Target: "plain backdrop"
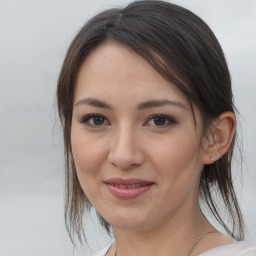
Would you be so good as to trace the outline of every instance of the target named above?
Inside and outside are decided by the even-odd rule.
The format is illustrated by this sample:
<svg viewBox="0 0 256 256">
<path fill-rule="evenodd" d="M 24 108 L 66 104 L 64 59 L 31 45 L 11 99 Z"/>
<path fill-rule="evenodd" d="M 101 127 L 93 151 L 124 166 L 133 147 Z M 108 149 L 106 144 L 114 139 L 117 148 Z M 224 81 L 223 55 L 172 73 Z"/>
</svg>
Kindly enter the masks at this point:
<svg viewBox="0 0 256 256">
<path fill-rule="evenodd" d="M 105 235 L 94 216 L 88 221 L 88 239 L 90 247 L 74 250 L 69 240 L 64 227 L 63 200 L 63 162 L 62 143 L 59 124 L 57 120 L 55 101 L 56 82 L 65 53 L 72 39 L 81 26 L 93 15 L 104 9 L 123 5 L 129 1 L 107 0 L 0 0 L 0 185 L 0 256 L 47 256 L 51 255 L 58 256 L 85 255 L 104 246 L 113 239 Z M 235 101 L 240 112 L 240 131 L 243 137 L 242 142 L 244 148 L 243 167 L 236 172 L 236 187 L 247 225 L 247 240 L 256 242 L 256 173 L 255 169 L 256 163 L 256 47 L 256 0 L 251 0 L 175 0 L 171 2 L 182 5 L 193 11 L 205 20 L 210 26 L 219 40 L 226 55 L 232 76 Z M 243 186 L 240 180 L 243 175 Z"/>
</svg>

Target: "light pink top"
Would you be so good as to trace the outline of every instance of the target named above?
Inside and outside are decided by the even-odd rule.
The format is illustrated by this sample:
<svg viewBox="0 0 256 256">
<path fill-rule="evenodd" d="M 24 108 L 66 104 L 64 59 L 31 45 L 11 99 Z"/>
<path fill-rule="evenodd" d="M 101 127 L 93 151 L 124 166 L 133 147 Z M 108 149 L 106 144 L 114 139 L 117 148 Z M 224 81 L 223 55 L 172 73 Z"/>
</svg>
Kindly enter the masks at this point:
<svg viewBox="0 0 256 256">
<path fill-rule="evenodd" d="M 241 242 L 236 242 L 220 246 L 214 248 L 207 251 L 200 255 L 199 256 L 243 256 L 256 256 L 256 245 L 245 241 L 239 241 Z"/>
<path fill-rule="evenodd" d="M 250 243 L 245 241 L 239 241 L 241 242 L 236 242 L 220 246 L 209 250 L 198 256 L 256 256 L 256 245 Z M 105 256 L 112 244 L 109 246 L 108 246 L 100 251 L 97 252 L 89 256 Z"/>
</svg>

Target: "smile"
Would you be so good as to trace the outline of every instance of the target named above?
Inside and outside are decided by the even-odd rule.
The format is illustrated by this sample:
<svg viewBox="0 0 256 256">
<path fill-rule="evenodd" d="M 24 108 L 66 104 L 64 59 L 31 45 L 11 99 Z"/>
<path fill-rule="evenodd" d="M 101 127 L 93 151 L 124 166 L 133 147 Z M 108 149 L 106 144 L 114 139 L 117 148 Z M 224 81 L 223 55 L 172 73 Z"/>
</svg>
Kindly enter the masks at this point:
<svg viewBox="0 0 256 256">
<path fill-rule="evenodd" d="M 150 188 L 155 184 L 152 182 L 135 179 L 130 179 L 126 180 L 120 179 L 115 178 L 107 181 L 104 183 L 107 185 L 108 189 L 111 193 L 111 194 L 120 199 L 132 199 L 136 198 L 150 190 Z"/>
<path fill-rule="evenodd" d="M 129 185 L 115 184 L 110 184 L 110 185 L 121 188 L 136 188 L 141 187 L 146 185 L 139 184 Z"/>
</svg>

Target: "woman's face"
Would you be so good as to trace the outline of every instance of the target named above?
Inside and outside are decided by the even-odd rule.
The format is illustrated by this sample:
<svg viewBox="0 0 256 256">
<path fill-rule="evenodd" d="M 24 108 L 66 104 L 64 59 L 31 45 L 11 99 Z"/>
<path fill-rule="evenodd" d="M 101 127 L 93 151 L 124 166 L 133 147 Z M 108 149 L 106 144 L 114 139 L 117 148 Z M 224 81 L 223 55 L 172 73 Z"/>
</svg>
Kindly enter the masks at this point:
<svg viewBox="0 0 256 256">
<path fill-rule="evenodd" d="M 196 126 L 189 102 L 181 91 L 164 79 L 152 68 L 148 62 L 138 55 L 120 44 L 112 42 L 108 42 L 99 46 L 85 60 L 78 75 L 75 92 L 71 136 L 72 151 L 79 180 L 84 192 L 92 204 L 102 217 L 115 227 L 133 230 L 141 230 L 154 227 L 174 220 L 178 221 L 192 212 L 198 210 L 197 196 L 201 171 L 203 167 L 203 158 L 206 153 L 203 150 L 201 138 L 201 119 L 198 109 L 194 106 Z"/>
</svg>

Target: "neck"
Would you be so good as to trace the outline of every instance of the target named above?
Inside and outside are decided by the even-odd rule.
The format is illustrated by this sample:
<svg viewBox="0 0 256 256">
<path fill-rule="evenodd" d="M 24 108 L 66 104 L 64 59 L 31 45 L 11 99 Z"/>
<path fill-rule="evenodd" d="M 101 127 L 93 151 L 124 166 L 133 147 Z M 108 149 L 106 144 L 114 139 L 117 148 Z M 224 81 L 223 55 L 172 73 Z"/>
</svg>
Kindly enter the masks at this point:
<svg viewBox="0 0 256 256">
<path fill-rule="evenodd" d="M 113 226 L 113 230 L 116 241 L 116 244 L 118 255 L 125 256 L 131 255 L 136 256 L 154 256 L 166 256 L 164 255 L 173 256 L 182 255 L 187 256 L 198 237 L 205 232 L 213 229 L 209 222 L 206 220 L 198 205 L 198 210 L 193 214 L 186 212 L 183 216 L 179 215 L 173 217 L 171 221 L 167 221 L 149 229 L 132 230 L 124 229 L 119 227 Z"/>
</svg>

